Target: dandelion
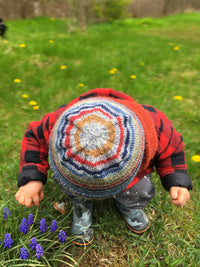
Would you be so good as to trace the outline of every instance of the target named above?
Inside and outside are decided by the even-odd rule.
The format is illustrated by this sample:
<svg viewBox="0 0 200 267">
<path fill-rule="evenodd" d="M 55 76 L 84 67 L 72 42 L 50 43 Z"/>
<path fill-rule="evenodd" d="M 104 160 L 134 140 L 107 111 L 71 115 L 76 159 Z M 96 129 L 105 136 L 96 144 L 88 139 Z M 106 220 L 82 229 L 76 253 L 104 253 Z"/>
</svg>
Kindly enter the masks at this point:
<svg viewBox="0 0 200 267">
<path fill-rule="evenodd" d="M 28 232 L 29 228 L 28 222 L 27 222 L 26 218 L 23 218 L 21 222 L 21 224 L 19 228 L 22 233 L 26 234 Z"/>
<path fill-rule="evenodd" d="M 27 224 L 28 222 L 28 224 L 30 227 L 33 223 L 34 225 L 34 219 L 32 214 L 29 214 Z"/>
<path fill-rule="evenodd" d="M 66 238 L 67 236 L 65 231 L 61 230 L 62 231 L 59 231 L 58 237 L 61 244 L 63 244 L 66 240 Z"/>
<path fill-rule="evenodd" d="M 63 65 L 59 67 L 61 68 L 59 69 L 64 69 L 68 68 L 64 65 Z"/>
<path fill-rule="evenodd" d="M 17 78 L 15 79 L 14 80 L 15 83 L 20 83 L 21 81 L 21 80 Z"/>
<path fill-rule="evenodd" d="M 113 70 L 108 71 L 111 73 L 109 74 L 115 74 L 115 71 Z"/>
<path fill-rule="evenodd" d="M 22 43 L 22 44 L 19 45 L 19 47 L 24 48 L 26 47 L 26 45 Z"/>
<path fill-rule="evenodd" d="M 173 97 L 175 98 L 173 99 L 178 100 L 182 100 L 183 98 L 183 97 L 178 95 Z"/>
<path fill-rule="evenodd" d="M 49 40 L 49 43 L 54 43 L 54 41 L 53 40 Z"/>
<path fill-rule="evenodd" d="M 4 40 L 3 43 L 6 44 L 9 42 L 6 40 Z"/>
<path fill-rule="evenodd" d="M 8 208 L 6 206 L 4 209 L 4 219 L 8 219 L 8 215 L 12 215 L 11 214 Z"/>
<path fill-rule="evenodd" d="M 44 250 L 43 249 L 41 245 L 42 244 L 37 244 L 36 247 L 36 255 L 37 259 L 40 259 L 40 257 L 43 257 Z"/>
<path fill-rule="evenodd" d="M 23 98 L 28 98 L 28 95 L 27 94 L 23 94 L 22 97 Z"/>
<path fill-rule="evenodd" d="M 131 75 L 130 78 L 132 79 L 136 79 L 136 75 Z"/>
<path fill-rule="evenodd" d="M 175 50 L 179 50 L 180 49 L 179 46 L 175 46 L 174 49 Z"/>
<path fill-rule="evenodd" d="M 199 163 L 200 161 L 200 155 L 194 155 L 193 157 L 192 155 L 192 160 L 197 163 Z"/>
<path fill-rule="evenodd" d="M 142 62 L 140 62 L 140 66 L 144 66 L 144 63 Z"/>
<path fill-rule="evenodd" d="M 117 70 L 117 68 L 113 68 L 109 71 L 110 73 L 111 74 L 115 74 Z"/>
<path fill-rule="evenodd" d="M 36 247 L 38 244 L 36 240 L 36 238 L 32 238 L 31 241 L 30 245 L 29 245 L 31 249 L 32 250 L 36 250 Z"/>
<path fill-rule="evenodd" d="M 40 222 L 40 229 L 41 233 L 45 233 L 47 228 L 46 221 L 43 217 Z"/>
<path fill-rule="evenodd" d="M 20 258 L 23 259 L 28 259 L 29 255 L 29 254 L 25 247 L 22 247 L 20 253 Z"/>
<path fill-rule="evenodd" d="M 10 248 L 12 247 L 12 243 L 14 242 L 12 239 L 10 234 L 8 233 L 7 232 L 4 236 L 5 238 L 3 244 L 4 242 L 4 248 L 7 248 L 5 247 Z"/>
<path fill-rule="evenodd" d="M 37 102 L 35 101 L 31 101 L 30 100 L 29 105 L 34 106 L 38 105 L 37 104 Z"/>
<path fill-rule="evenodd" d="M 35 106 L 33 106 L 33 110 L 39 110 L 39 106 L 37 105 Z"/>
<path fill-rule="evenodd" d="M 79 83 L 78 86 L 80 87 L 84 87 L 84 84 L 83 83 Z"/>
</svg>

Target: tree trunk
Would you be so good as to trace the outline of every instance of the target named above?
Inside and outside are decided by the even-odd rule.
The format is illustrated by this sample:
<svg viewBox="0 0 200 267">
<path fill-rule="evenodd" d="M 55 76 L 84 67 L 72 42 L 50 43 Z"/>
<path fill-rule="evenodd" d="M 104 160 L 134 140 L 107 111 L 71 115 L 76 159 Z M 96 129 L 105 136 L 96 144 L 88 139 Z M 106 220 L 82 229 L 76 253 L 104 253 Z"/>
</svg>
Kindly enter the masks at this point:
<svg viewBox="0 0 200 267">
<path fill-rule="evenodd" d="M 77 12 L 77 17 L 78 25 L 83 32 L 86 28 L 86 4 L 87 0 L 76 0 Z"/>
</svg>

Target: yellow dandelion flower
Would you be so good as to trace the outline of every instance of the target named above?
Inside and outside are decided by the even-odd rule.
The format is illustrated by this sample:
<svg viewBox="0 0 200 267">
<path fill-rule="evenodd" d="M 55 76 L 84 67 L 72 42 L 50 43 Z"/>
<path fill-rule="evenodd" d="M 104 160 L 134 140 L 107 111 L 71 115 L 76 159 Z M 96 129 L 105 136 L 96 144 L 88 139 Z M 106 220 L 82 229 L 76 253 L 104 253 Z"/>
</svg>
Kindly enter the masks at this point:
<svg viewBox="0 0 200 267">
<path fill-rule="evenodd" d="M 83 83 L 79 83 L 78 85 L 79 87 L 83 87 L 85 85 Z"/>
<path fill-rule="evenodd" d="M 178 100 L 182 100 L 183 98 L 183 97 L 178 95 L 173 97 L 175 98 L 173 99 Z"/>
<path fill-rule="evenodd" d="M 192 155 L 192 160 L 196 162 L 197 163 L 199 163 L 200 161 L 200 155 L 194 155 L 193 157 Z"/>
<path fill-rule="evenodd" d="M 68 68 L 64 65 L 63 65 L 59 67 L 61 68 L 59 69 L 64 69 Z"/>
<path fill-rule="evenodd" d="M 3 43 L 6 44 L 9 42 L 6 40 L 4 40 Z"/>
<path fill-rule="evenodd" d="M 115 71 L 113 70 L 108 71 L 111 73 L 109 74 L 115 74 Z"/>
<path fill-rule="evenodd" d="M 132 79 L 136 79 L 136 75 L 131 75 L 130 78 Z"/>
<path fill-rule="evenodd" d="M 179 50 L 180 49 L 179 46 L 175 46 L 174 49 L 175 50 Z"/>
<path fill-rule="evenodd" d="M 38 105 L 37 104 L 37 102 L 35 101 L 31 101 L 30 100 L 29 105 L 34 106 Z"/>
<path fill-rule="evenodd" d="M 19 47 L 24 48 L 26 47 L 26 45 L 22 43 L 22 44 L 19 45 Z"/>
<path fill-rule="evenodd" d="M 22 97 L 24 98 L 28 98 L 28 95 L 27 94 L 23 94 Z"/>
<path fill-rule="evenodd" d="M 116 74 L 115 73 L 117 70 L 117 68 L 113 68 L 109 71 L 111 75 L 112 74 Z"/>
<path fill-rule="evenodd" d="M 49 43 L 54 43 L 54 41 L 53 40 L 49 40 Z"/>
<path fill-rule="evenodd" d="M 40 107 L 38 105 L 34 105 L 36 106 L 33 106 L 33 110 L 39 110 Z"/>
<path fill-rule="evenodd" d="M 144 66 L 144 63 L 142 62 L 141 61 L 140 66 Z"/>
<path fill-rule="evenodd" d="M 20 83 L 21 81 L 22 80 L 15 78 L 17 79 L 14 79 L 15 84 L 16 83 Z"/>
</svg>

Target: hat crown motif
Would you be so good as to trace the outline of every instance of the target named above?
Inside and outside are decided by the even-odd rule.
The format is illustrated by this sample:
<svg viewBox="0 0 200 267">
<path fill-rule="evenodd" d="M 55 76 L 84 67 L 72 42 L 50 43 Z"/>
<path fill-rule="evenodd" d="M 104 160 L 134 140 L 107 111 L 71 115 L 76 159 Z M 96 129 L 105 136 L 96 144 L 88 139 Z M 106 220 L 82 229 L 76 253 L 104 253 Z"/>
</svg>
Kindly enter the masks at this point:
<svg viewBox="0 0 200 267">
<path fill-rule="evenodd" d="M 91 122 L 84 126 L 80 135 L 81 143 L 82 147 L 83 147 L 89 151 L 90 150 L 101 148 L 105 143 L 108 137 L 108 130 L 105 125 L 91 121 L 93 122 Z"/>
</svg>

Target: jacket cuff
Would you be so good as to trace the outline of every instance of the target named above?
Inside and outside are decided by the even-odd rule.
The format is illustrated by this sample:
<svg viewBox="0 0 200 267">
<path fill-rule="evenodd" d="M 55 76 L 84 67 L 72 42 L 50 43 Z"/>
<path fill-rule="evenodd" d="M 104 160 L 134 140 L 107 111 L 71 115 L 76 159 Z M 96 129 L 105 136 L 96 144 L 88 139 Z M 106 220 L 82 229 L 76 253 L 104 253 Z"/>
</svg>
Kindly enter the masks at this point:
<svg viewBox="0 0 200 267">
<path fill-rule="evenodd" d="M 20 187 L 26 184 L 31 181 L 40 181 L 45 185 L 47 180 L 47 176 L 41 172 L 38 171 L 34 169 L 30 169 L 26 170 L 21 170 L 23 171 L 19 174 L 18 179 L 17 186 Z"/>
<path fill-rule="evenodd" d="M 191 190 L 193 186 L 192 183 L 192 182 L 188 174 L 184 173 L 180 173 L 176 172 L 178 173 L 174 173 L 167 175 L 162 179 L 161 180 L 163 187 L 168 191 L 169 191 L 171 187 L 175 186 L 184 187 L 188 189 L 189 190 Z"/>
</svg>

